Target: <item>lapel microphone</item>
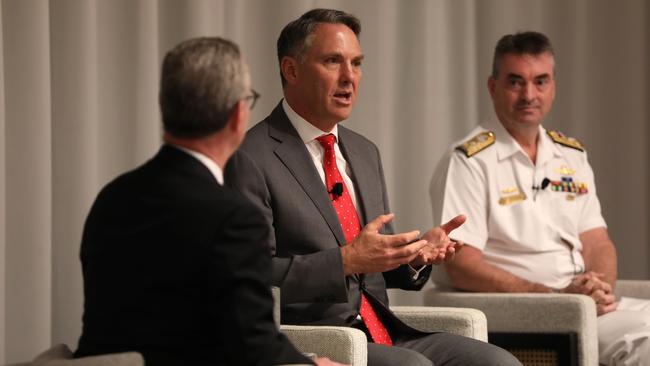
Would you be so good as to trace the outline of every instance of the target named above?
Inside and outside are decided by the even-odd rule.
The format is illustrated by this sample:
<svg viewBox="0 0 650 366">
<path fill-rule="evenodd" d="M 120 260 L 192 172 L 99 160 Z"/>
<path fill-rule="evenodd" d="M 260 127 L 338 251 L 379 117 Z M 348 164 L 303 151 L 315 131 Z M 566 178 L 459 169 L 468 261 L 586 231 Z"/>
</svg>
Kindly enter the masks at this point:
<svg viewBox="0 0 650 366">
<path fill-rule="evenodd" d="M 550 179 L 549 179 L 545 177 L 542 181 L 540 185 L 538 186 L 533 185 L 532 188 L 532 190 L 534 191 L 533 198 L 534 201 L 538 192 L 538 191 L 543 190 L 550 184 Z"/>
<path fill-rule="evenodd" d="M 343 193 L 344 188 L 342 182 L 336 182 L 329 193 L 333 194 L 335 197 L 336 198 L 341 197 Z"/>
<path fill-rule="evenodd" d="M 534 190 L 544 190 L 550 183 L 550 179 L 549 179 L 545 177 L 542 181 L 540 185 L 538 186 L 533 185 L 532 188 Z"/>
</svg>

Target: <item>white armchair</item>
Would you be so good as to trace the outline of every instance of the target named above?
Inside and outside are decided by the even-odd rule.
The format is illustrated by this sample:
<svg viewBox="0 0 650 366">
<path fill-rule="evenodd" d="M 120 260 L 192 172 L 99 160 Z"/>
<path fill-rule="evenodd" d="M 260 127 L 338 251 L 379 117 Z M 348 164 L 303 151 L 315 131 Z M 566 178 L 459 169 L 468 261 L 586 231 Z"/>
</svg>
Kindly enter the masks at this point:
<svg viewBox="0 0 650 366">
<path fill-rule="evenodd" d="M 281 325 L 280 329 L 301 352 L 312 353 L 329 358 L 338 362 L 355 366 L 367 366 L 367 342 L 365 334 L 361 330 L 345 327 Z M 391 308 L 399 318 L 409 325 L 423 331 L 442 331 L 470 337 L 483 341 L 487 341 L 487 324 L 485 315 L 480 311 L 474 309 L 427 307 L 397 306 Z M 279 289 L 273 288 L 276 303 L 275 314 L 277 323 L 279 319 Z"/>
<path fill-rule="evenodd" d="M 144 361 L 142 355 L 136 352 L 129 352 L 101 355 L 72 359 L 73 355 L 70 349 L 64 344 L 58 344 L 38 355 L 33 361 L 24 363 L 8 365 L 9 366 L 144 366 Z"/>
<path fill-rule="evenodd" d="M 458 292 L 448 288 L 435 288 L 425 292 L 425 303 L 435 306 L 470 307 L 481 310 L 487 317 L 490 342 L 509 350 L 524 362 L 531 359 L 544 360 L 538 365 L 569 365 L 592 366 L 598 364 L 598 352 L 596 310 L 595 305 L 591 298 L 583 295 L 563 294 L 540 294 L 518 293 L 513 294 L 495 293 L 480 293 Z M 650 299 L 650 281 L 618 280 L 616 287 L 617 295 Z"/>
</svg>

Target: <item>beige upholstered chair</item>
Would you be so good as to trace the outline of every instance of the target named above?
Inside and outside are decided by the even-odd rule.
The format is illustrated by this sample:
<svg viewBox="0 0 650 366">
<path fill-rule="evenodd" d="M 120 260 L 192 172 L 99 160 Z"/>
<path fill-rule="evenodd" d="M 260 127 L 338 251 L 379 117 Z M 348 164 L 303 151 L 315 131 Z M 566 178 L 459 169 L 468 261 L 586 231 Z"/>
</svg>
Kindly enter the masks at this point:
<svg viewBox="0 0 650 366">
<path fill-rule="evenodd" d="M 596 310 L 594 302 L 588 296 L 567 294 L 518 294 L 458 292 L 448 288 L 438 287 L 425 292 L 425 303 L 434 306 L 469 307 L 481 310 L 487 317 L 490 342 L 510 350 L 525 363 L 540 365 L 569 365 L 592 366 L 598 364 L 598 352 Z M 616 295 L 650 299 L 650 281 L 618 280 L 616 287 Z"/>
<path fill-rule="evenodd" d="M 7 366 L 144 366 L 144 361 L 142 356 L 136 352 L 130 352 L 110 354 L 73 359 L 71 350 L 65 344 L 58 344 L 37 356 L 34 360 L 30 362 L 10 365 Z"/>
<path fill-rule="evenodd" d="M 355 366 L 367 366 L 367 341 L 364 333 L 359 330 L 345 327 L 280 325 L 281 330 L 301 352 L 310 353 L 329 358 L 338 362 Z M 424 331 L 443 331 L 470 337 L 483 341 L 487 341 L 487 325 L 485 315 L 480 311 L 474 309 L 454 308 L 426 307 L 397 306 L 391 308 L 399 318 L 409 325 Z M 279 289 L 274 288 L 276 322 L 279 322 Z"/>
</svg>

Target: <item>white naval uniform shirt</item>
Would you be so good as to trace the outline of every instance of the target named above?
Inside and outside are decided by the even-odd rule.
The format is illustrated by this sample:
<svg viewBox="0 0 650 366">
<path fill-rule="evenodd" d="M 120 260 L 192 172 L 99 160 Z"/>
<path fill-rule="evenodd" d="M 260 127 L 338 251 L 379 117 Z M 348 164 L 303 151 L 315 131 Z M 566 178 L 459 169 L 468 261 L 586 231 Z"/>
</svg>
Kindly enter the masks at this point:
<svg viewBox="0 0 650 366">
<path fill-rule="evenodd" d="M 497 120 L 476 128 L 464 139 L 453 145 L 452 149 L 484 131 L 493 131 L 497 137 L 494 144 L 468 158 L 462 151 L 452 150 L 440 163 L 432 181 L 431 192 L 435 223 L 442 223 L 459 214 L 466 214 L 467 222 L 451 234 L 453 239 L 460 240 L 482 251 L 485 260 L 522 278 L 554 288 L 565 288 L 575 275 L 584 271 L 584 263 L 581 253 L 582 246 L 578 234 L 597 227 L 606 227 L 596 193 L 593 174 L 585 152 L 555 143 L 540 125 L 536 165 L 532 162 L 520 146 Z M 540 186 L 545 177 L 552 182 L 560 182 L 564 177 L 578 184 L 585 183 L 588 191 L 583 194 L 554 191 L 551 183 L 543 190 L 535 190 L 532 186 Z M 506 198 L 521 195 L 518 199 Z"/>
</svg>

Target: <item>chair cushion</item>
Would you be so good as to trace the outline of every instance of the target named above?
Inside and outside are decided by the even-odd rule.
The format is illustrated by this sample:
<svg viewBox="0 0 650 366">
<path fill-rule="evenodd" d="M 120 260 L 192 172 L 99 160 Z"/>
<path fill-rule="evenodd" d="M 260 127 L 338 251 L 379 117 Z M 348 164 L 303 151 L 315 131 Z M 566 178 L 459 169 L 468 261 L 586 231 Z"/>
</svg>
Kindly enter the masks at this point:
<svg viewBox="0 0 650 366">
<path fill-rule="evenodd" d="M 37 356 L 30 365 L 33 366 L 143 366 L 144 362 L 143 358 L 138 352 L 128 352 L 111 354 L 85 357 L 74 359 L 71 350 L 64 344 L 58 344 Z"/>
</svg>

